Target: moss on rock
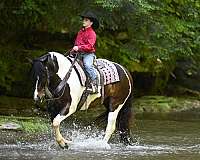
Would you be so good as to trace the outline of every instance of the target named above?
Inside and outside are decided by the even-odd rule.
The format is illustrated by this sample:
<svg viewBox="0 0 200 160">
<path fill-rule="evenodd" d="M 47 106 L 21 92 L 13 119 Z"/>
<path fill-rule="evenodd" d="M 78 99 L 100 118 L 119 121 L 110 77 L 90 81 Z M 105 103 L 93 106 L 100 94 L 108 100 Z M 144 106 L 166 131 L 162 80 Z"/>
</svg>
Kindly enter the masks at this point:
<svg viewBox="0 0 200 160">
<path fill-rule="evenodd" d="M 12 123 L 17 125 L 22 127 L 20 127 L 20 128 L 21 131 L 27 133 L 45 133 L 49 131 L 50 129 L 50 124 L 48 120 L 44 118 L 36 117 L 24 117 L 8 116 L 0 116 L 0 126 L 2 126 L 4 124 Z M 19 130 L 19 128 L 13 128 L 14 131 L 16 129 L 16 131 Z M 3 128 L 3 127 L 0 129 L 7 130 L 7 128 Z M 11 129 L 10 127 L 9 129 Z"/>
<path fill-rule="evenodd" d="M 150 113 L 163 113 L 176 112 L 180 112 L 194 110 L 199 110 L 200 108 L 200 100 L 197 99 L 193 97 L 175 97 L 157 96 L 144 96 L 137 99 L 135 99 L 134 104 L 135 112 L 137 113 L 141 113 L 145 112 Z"/>
</svg>

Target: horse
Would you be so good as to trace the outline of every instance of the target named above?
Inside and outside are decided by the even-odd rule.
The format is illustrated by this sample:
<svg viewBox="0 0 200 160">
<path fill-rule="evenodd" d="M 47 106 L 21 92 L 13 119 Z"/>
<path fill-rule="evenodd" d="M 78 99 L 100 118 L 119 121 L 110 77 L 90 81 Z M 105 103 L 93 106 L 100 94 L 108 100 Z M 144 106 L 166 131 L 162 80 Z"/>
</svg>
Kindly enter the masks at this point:
<svg viewBox="0 0 200 160">
<path fill-rule="evenodd" d="M 99 115 L 98 119 L 103 119 L 107 122 L 105 130 L 105 134 L 103 140 L 105 142 L 108 144 L 111 136 L 116 129 L 120 136 L 120 142 L 127 145 L 131 143 L 130 128 L 130 124 L 133 119 L 132 109 L 133 87 L 133 82 L 130 72 L 121 65 L 117 63 L 109 61 L 111 63 L 115 66 L 117 71 L 119 75 L 119 81 L 105 85 L 99 85 L 98 88 L 100 88 L 98 93 L 92 94 L 87 95 L 85 101 L 80 105 L 81 98 L 87 86 L 81 84 L 80 78 L 73 64 L 77 60 L 71 61 L 69 57 L 57 52 L 49 52 L 37 58 L 32 61 L 33 90 L 33 98 L 36 103 L 40 103 L 45 99 L 47 103 L 47 110 L 50 115 L 51 120 L 53 129 L 55 133 L 55 138 L 60 147 L 67 148 L 73 141 L 69 138 L 64 138 L 60 131 L 60 123 L 68 117 L 74 113 L 79 110 L 88 110 L 91 106 L 95 107 L 94 104 L 102 104 L 106 109 L 105 113 Z M 98 77 L 100 77 L 100 73 L 97 71 Z M 100 59 L 104 61 L 106 59 Z"/>
</svg>

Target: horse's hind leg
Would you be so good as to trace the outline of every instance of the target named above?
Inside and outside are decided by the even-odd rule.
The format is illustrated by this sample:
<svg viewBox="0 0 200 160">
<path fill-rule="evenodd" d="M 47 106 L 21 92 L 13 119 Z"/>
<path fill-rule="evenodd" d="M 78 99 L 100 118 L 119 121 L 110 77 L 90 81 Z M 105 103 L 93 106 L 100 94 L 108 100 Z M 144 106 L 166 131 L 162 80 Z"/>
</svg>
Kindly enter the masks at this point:
<svg viewBox="0 0 200 160">
<path fill-rule="evenodd" d="M 120 142 L 126 145 L 131 145 L 132 141 L 132 139 L 130 135 L 130 126 L 132 118 L 131 106 L 131 102 L 128 100 L 125 104 L 121 109 L 119 112 L 117 119 L 117 131 L 119 132 L 120 138 Z"/>
<path fill-rule="evenodd" d="M 108 103 L 103 105 L 106 105 L 109 111 L 108 116 L 108 120 L 105 134 L 104 139 L 104 141 L 108 142 L 112 134 L 115 130 L 116 126 L 116 122 L 118 114 L 119 111 L 117 110 L 114 111 L 112 104 L 112 98 L 110 96 L 108 99 Z"/>
<path fill-rule="evenodd" d="M 117 130 L 119 131 L 120 137 L 120 141 L 126 145 L 131 144 L 130 139 L 129 141 L 130 135 L 130 121 L 132 117 L 131 107 L 132 105 L 131 101 L 132 97 L 133 96 L 129 95 L 128 99 L 125 99 L 124 103 L 120 104 L 116 109 L 112 109 L 115 107 L 112 104 L 112 98 L 109 98 L 106 104 L 103 105 L 107 106 L 109 112 L 108 115 L 108 119 L 105 136 L 104 139 L 107 143 L 108 142 L 112 134 L 115 130 L 117 124 Z"/>
<path fill-rule="evenodd" d="M 108 124 L 107 122 L 106 132 L 104 137 L 104 141 L 108 142 L 112 134 L 115 130 L 116 126 L 116 122 L 117 114 L 119 113 L 113 112 L 109 112 L 108 117 Z"/>
</svg>

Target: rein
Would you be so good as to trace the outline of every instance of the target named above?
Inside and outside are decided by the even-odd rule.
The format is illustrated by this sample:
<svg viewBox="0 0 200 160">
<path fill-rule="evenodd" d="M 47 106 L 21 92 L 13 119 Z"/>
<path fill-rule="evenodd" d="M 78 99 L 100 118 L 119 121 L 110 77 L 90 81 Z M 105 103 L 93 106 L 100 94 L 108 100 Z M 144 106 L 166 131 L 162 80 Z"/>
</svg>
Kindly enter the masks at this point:
<svg viewBox="0 0 200 160">
<path fill-rule="evenodd" d="M 56 88 L 53 92 L 54 92 L 54 95 L 57 94 L 63 89 L 62 93 L 59 97 L 53 98 L 44 99 L 47 101 L 60 99 L 63 95 L 64 93 L 67 81 L 69 78 L 71 74 L 73 68 L 77 59 L 78 59 L 78 54 L 75 54 L 75 57 L 68 71 L 63 79 Z M 48 89 L 47 85 L 45 85 L 45 91 L 47 87 L 47 91 L 51 93 Z"/>
</svg>

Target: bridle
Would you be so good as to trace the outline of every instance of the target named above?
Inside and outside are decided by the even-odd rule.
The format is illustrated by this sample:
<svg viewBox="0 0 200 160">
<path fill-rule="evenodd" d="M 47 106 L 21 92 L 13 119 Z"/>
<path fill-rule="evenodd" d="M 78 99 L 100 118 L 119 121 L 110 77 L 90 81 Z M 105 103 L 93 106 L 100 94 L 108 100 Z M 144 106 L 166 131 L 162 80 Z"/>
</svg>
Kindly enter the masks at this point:
<svg viewBox="0 0 200 160">
<path fill-rule="evenodd" d="M 48 94 L 46 95 L 50 98 L 45 98 L 45 101 L 48 101 L 59 100 L 63 95 L 66 87 L 67 81 L 69 78 L 71 74 L 71 73 L 76 61 L 77 61 L 78 57 L 79 57 L 78 54 L 75 54 L 74 60 L 73 60 L 69 69 L 62 81 L 61 81 L 53 92 L 53 94 L 49 91 L 48 87 L 50 82 L 49 81 L 50 77 L 48 67 L 45 67 L 47 78 L 47 80 L 45 84 L 45 95 Z M 54 97 L 52 96 L 58 94 L 62 89 L 62 92 L 59 97 Z"/>
</svg>

